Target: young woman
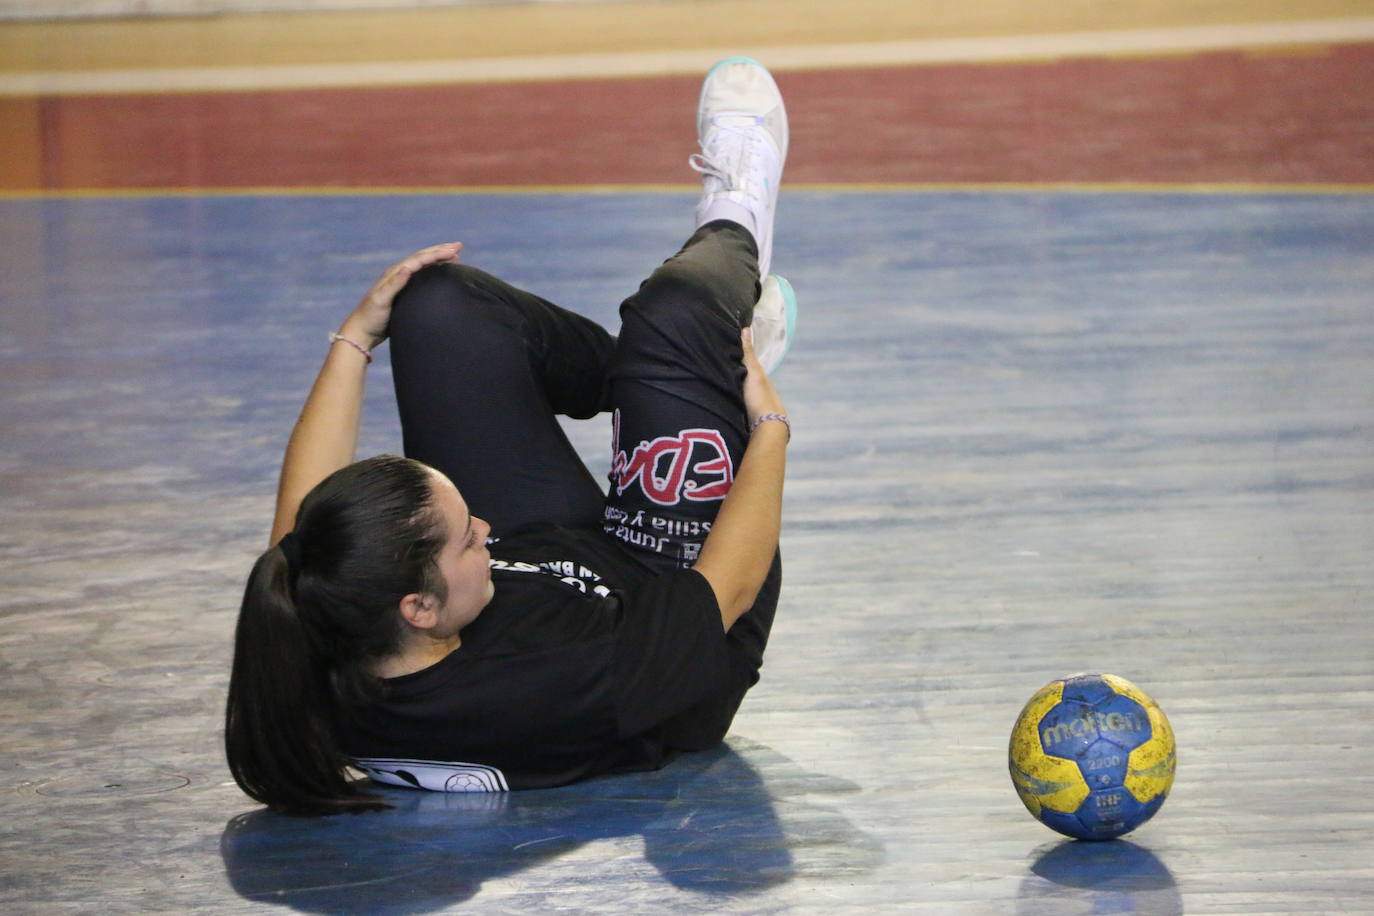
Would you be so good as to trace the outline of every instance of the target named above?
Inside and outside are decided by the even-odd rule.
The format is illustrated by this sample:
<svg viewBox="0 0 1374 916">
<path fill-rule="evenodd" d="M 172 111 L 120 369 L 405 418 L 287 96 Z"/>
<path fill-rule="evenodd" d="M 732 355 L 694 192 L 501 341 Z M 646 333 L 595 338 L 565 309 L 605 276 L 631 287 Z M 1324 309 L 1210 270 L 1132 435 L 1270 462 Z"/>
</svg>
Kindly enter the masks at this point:
<svg viewBox="0 0 1374 916">
<path fill-rule="evenodd" d="M 691 162 L 705 178 L 695 234 L 622 305 L 620 335 L 457 261 L 460 244 L 440 244 L 416 253 L 387 271 L 344 321 L 285 450 L 270 547 L 253 567 L 241 607 L 226 715 L 226 751 L 233 776 L 248 795 L 288 813 L 324 814 L 383 806 L 348 776 L 353 767 L 382 782 L 452 791 L 550 787 L 598 774 L 661 767 L 679 751 L 704 749 L 721 741 L 745 693 L 757 680 L 779 592 L 777 547 L 788 421 L 759 357 L 779 359 L 794 315 L 789 287 L 767 274 L 777 189 L 787 145 L 786 117 L 775 83 L 761 65 L 738 57 L 717 64 L 703 85 L 698 124 L 702 150 Z M 406 456 L 354 461 L 365 370 L 373 348 L 389 337 Z M 611 411 L 614 439 L 609 492 L 604 495 L 565 439 L 555 415 L 584 418 Z"/>
</svg>

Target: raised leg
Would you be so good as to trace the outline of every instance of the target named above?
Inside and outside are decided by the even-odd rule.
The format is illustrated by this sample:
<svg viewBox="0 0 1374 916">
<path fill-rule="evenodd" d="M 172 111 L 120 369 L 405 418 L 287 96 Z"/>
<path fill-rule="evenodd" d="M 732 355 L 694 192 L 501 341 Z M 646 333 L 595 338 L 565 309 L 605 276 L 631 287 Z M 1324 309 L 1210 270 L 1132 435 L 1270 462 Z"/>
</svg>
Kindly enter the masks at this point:
<svg viewBox="0 0 1374 916">
<path fill-rule="evenodd" d="M 467 265 L 442 265 L 419 272 L 396 299 L 390 332 L 395 389 L 406 454 L 438 469 L 453 480 L 474 513 L 488 521 L 498 535 L 535 523 L 593 526 L 602 518 L 602 492 L 568 441 L 555 416 L 588 417 L 606 409 L 606 376 L 616 341 L 602 326 Z"/>
<path fill-rule="evenodd" d="M 622 328 L 611 370 L 610 400 L 614 413 L 613 463 L 605 509 L 604 529 L 654 568 L 692 565 L 730 486 L 748 440 L 747 419 L 740 389 L 744 374 L 739 330 L 750 323 L 759 285 L 754 235 L 736 223 L 721 220 L 699 228 L 680 253 L 660 267 L 621 308 Z M 752 609 L 730 628 L 731 675 L 717 695 L 684 713 L 666 726 L 668 742 L 683 749 L 702 749 L 720 742 L 746 692 L 757 680 L 776 607 L 781 575 L 781 562 L 777 559 Z"/>
</svg>

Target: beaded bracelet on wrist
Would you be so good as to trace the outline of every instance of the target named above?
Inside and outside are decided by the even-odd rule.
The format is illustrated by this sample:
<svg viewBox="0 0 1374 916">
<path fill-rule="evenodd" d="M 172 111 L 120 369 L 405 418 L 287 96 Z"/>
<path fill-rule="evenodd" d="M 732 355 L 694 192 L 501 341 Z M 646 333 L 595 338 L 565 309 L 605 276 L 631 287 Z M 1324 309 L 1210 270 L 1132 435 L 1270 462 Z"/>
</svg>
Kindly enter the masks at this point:
<svg viewBox="0 0 1374 916">
<path fill-rule="evenodd" d="M 791 431 L 789 419 L 787 415 L 778 413 L 767 413 L 760 415 L 754 419 L 749 428 L 750 436 L 763 423 L 769 421 L 777 421 L 783 423 L 787 428 L 789 442 L 790 441 Z"/>
<path fill-rule="evenodd" d="M 345 336 L 335 332 L 331 332 L 328 336 L 331 345 L 337 342 L 344 342 L 360 352 L 365 358 L 368 365 L 373 361 L 372 351 L 353 340 Z"/>
</svg>

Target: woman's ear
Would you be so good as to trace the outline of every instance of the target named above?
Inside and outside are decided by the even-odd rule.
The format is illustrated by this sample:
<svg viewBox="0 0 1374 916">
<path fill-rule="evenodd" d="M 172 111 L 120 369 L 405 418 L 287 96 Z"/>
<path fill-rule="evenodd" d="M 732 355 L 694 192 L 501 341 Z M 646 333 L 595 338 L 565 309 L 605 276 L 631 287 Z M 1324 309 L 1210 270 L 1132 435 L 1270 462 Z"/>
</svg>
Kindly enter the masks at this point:
<svg viewBox="0 0 1374 916">
<path fill-rule="evenodd" d="M 418 629 L 430 629 L 437 625 L 439 603 L 436 596 L 428 594 L 412 593 L 402 598 L 399 604 L 400 614 L 407 624 Z"/>
</svg>

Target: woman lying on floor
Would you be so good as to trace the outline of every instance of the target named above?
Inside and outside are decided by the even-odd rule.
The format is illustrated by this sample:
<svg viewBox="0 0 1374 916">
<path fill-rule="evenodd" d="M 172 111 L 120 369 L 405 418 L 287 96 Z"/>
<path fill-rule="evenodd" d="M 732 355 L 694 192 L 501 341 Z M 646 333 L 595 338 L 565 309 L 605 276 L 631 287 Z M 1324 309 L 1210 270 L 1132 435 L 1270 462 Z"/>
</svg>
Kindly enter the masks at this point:
<svg viewBox="0 0 1374 916">
<path fill-rule="evenodd" d="M 787 145 L 786 119 L 778 89 L 762 66 L 738 57 L 717 64 L 703 86 L 698 122 L 702 153 L 691 159 L 704 178 L 695 234 L 622 304 L 618 338 L 591 321 L 458 262 L 459 244 L 437 245 L 416 253 L 387 271 L 344 322 L 302 411 L 283 462 L 271 547 L 254 565 L 241 606 L 226 717 L 226 747 L 231 772 L 247 794 L 286 813 L 323 814 L 384 806 L 348 777 L 353 766 L 379 781 L 455 792 L 548 787 L 610 772 L 658 768 L 680 752 L 705 749 L 721 742 L 747 690 L 756 682 L 778 597 L 780 504 L 790 426 L 764 365 L 781 359 L 795 314 L 790 286 L 769 274 L 774 203 Z M 366 366 L 373 348 L 389 337 L 406 456 L 354 460 Z M 571 448 L 555 417 L 588 417 L 611 411 L 614 436 L 610 489 L 604 494 Z"/>
</svg>

